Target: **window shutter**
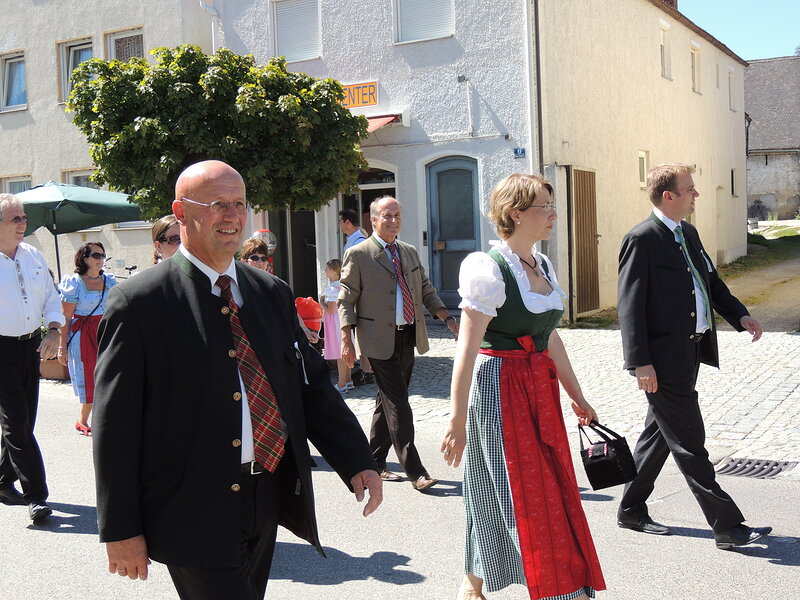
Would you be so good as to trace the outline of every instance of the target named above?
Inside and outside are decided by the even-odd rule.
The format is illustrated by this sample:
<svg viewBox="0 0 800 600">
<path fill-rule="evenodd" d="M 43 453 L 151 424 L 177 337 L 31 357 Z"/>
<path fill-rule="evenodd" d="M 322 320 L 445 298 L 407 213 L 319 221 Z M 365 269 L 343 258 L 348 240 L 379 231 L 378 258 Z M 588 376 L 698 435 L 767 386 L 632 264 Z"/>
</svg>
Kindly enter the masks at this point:
<svg viewBox="0 0 800 600">
<path fill-rule="evenodd" d="M 123 62 L 126 62 L 134 57 L 144 57 L 143 38 L 141 33 L 122 37 L 118 37 L 113 40 L 114 46 L 114 58 Z"/>
<path fill-rule="evenodd" d="M 276 56 L 285 56 L 287 61 L 296 61 L 316 58 L 321 55 L 320 41 L 318 0 L 283 0 L 274 4 L 275 12 Z"/>
<path fill-rule="evenodd" d="M 396 0 L 398 12 L 398 42 L 417 40 L 445 37 L 454 34 L 453 0 Z"/>
</svg>

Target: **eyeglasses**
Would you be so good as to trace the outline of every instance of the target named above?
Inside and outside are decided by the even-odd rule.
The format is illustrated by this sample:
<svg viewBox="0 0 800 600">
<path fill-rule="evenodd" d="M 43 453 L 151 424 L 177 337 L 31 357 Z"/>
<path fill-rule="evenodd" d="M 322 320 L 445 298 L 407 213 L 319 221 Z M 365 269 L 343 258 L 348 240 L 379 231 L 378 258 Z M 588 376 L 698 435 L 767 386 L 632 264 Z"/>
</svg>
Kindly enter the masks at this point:
<svg viewBox="0 0 800 600">
<path fill-rule="evenodd" d="M 248 203 L 243 201 L 226 202 L 218 201 L 207 203 L 199 202 L 182 196 L 181 200 L 197 205 L 209 207 L 211 212 L 214 213 L 224 212 L 233 207 L 236 211 L 238 213 L 242 214 L 246 212 L 249 207 Z"/>
<path fill-rule="evenodd" d="M 12 222 L 16 224 L 19 224 L 28 221 L 28 217 L 23 215 L 24 216 L 17 216 L 7 219 L 2 219 L 7 222 Z"/>
<path fill-rule="evenodd" d="M 163 243 L 167 243 L 174 246 L 180 245 L 181 241 L 180 235 L 176 235 L 166 236 L 162 236 L 157 239 L 158 242 Z"/>
<path fill-rule="evenodd" d="M 548 210 L 553 210 L 555 209 L 555 205 L 553 202 L 549 202 L 545 204 L 532 204 L 525 209 L 521 209 L 523 210 L 527 210 L 527 208 L 542 208 Z"/>
<path fill-rule="evenodd" d="M 99 260 L 100 259 L 104 259 L 106 258 L 106 254 L 101 253 L 97 252 L 93 252 L 88 255 L 88 257 Z"/>
<path fill-rule="evenodd" d="M 251 255 L 246 258 L 247 259 L 245 260 L 266 262 L 270 259 L 266 256 L 260 255 Z"/>
</svg>

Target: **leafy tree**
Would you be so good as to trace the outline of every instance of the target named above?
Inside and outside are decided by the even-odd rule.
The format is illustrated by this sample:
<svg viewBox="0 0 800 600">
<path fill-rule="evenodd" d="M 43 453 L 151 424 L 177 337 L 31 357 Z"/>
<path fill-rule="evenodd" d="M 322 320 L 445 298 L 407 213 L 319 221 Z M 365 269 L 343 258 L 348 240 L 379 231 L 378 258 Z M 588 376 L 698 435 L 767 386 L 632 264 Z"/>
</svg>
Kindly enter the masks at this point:
<svg viewBox="0 0 800 600">
<path fill-rule="evenodd" d="M 80 65 L 72 74 L 74 87 L 66 107 L 75 113 L 73 121 L 88 139 L 92 159 L 98 167 L 94 181 L 131 194 L 147 219 L 170 213 L 176 177 L 187 166 L 201 159 L 221 159 L 239 170 L 248 186 L 248 199 L 257 210 L 288 208 L 317 210 L 339 193 L 356 187 L 358 172 L 367 166 L 359 148 L 360 139 L 366 136 L 367 119 L 353 115 L 339 103 L 344 94 L 339 82 L 287 71 L 284 58 L 271 59 L 267 65 L 257 65 L 251 55 L 240 56 L 224 48 L 208 56 L 196 46 L 184 45 L 153 50 L 155 65 L 140 58 L 126 62 L 92 59 Z"/>
</svg>

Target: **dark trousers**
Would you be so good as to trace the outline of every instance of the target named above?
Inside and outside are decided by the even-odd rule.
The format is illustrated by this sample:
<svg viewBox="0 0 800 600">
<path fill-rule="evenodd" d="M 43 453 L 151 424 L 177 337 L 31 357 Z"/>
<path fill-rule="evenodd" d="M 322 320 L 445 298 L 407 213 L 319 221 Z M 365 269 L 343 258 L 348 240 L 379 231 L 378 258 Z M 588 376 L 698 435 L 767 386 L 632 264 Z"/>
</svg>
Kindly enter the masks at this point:
<svg viewBox="0 0 800 600">
<path fill-rule="evenodd" d="M 633 453 L 638 472 L 637 478 L 626 485 L 619 509 L 632 516 L 642 516 L 647 514 L 646 501 L 654 489 L 655 482 L 670 452 L 687 482 L 709 524 L 715 532 L 720 532 L 740 524 L 745 520 L 737 505 L 715 480 L 715 473 L 705 446 L 705 430 L 695 385 L 699 363 L 696 358 L 694 372 L 686 383 L 666 383 L 659 380 L 657 393 L 646 393 L 649 404 L 645 425 Z M 699 348 L 693 343 L 688 350 L 697 354 Z"/>
<path fill-rule="evenodd" d="M 0 339 L 0 429 L 2 436 L 0 447 L 0 488 L 11 486 L 19 478 L 25 502 L 30 503 L 43 503 L 47 498 L 48 492 L 42 455 L 34 435 L 34 429 L 38 406 L 40 357 L 36 350 L 42 340 L 36 336 L 30 340 L 22 341 Z"/>
<path fill-rule="evenodd" d="M 276 540 L 278 517 L 280 513 L 282 489 L 289 484 L 283 468 L 292 457 L 285 454 L 278 468 L 273 474 L 265 472 L 258 475 L 242 474 L 240 479 L 241 515 L 241 536 L 239 565 L 232 567 L 187 567 L 167 566 L 179 596 L 183 600 L 261 600 L 265 597 Z"/>
<path fill-rule="evenodd" d="M 428 474 L 422 463 L 414 442 L 415 435 L 412 410 L 408 400 L 408 390 L 414 365 L 415 327 L 412 326 L 400 331 L 395 331 L 394 353 L 386 361 L 369 357 L 379 391 L 373 416 L 370 434 L 370 447 L 379 469 L 385 469 L 388 452 L 393 447 L 403 469 L 409 478 L 413 480 Z"/>
</svg>

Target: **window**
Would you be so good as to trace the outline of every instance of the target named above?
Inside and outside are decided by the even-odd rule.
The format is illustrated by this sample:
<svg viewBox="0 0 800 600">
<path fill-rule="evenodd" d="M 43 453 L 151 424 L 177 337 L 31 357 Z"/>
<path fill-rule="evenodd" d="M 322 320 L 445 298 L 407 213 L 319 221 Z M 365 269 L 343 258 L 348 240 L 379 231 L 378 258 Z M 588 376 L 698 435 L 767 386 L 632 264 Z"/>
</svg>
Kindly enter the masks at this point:
<svg viewBox="0 0 800 600">
<path fill-rule="evenodd" d="M 114 59 L 126 62 L 132 58 L 137 57 L 144 57 L 144 50 L 143 35 L 140 29 L 109 34 L 107 37 L 107 55 L 109 59 Z"/>
<path fill-rule="evenodd" d="M 94 171 L 90 169 L 88 170 L 83 170 L 67 171 L 63 173 L 65 183 L 88 188 L 98 189 L 98 187 L 90 178 Z"/>
<path fill-rule="evenodd" d="M 0 188 L 4 193 L 17 194 L 32 188 L 32 181 L 30 175 L 26 176 L 9 177 L 2 180 L 2 185 Z"/>
<path fill-rule="evenodd" d="M 731 196 L 736 197 L 737 197 L 736 188 L 735 178 L 736 176 L 736 169 L 731 169 L 730 174 L 730 180 Z"/>
<path fill-rule="evenodd" d="M 733 111 L 737 110 L 736 109 L 735 96 L 735 75 L 733 69 L 729 68 L 728 73 L 728 89 L 729 109 Z"/>
<path fill-rule="evenodd" d="M 2 94 L 0 109 L 20 108 L 27 105 L 25 62 L 23 53 L 18 53 L 0 56 L 0 90 Z"/>
<path fill-rule="evenodd" d="M 68 98 L 73 86 L 70 78 L 73 71 L 80 64 L 92 58 L 93 54 L 92 49 L 92 44 L 91 39 L 65 43 L 60 46 L 61 52 L 61 94 L 60 101 L 65 102 Z"/>
<path fill-rule="evenodd" d="M 720 87 L 720 68 L 718 62 L 716 65 L 716 88 L 719 89 Z"/>
<path fill-rule="evenodd" d="M 660 21 L 660 60 L 661 74 L 663 78 L 671 79 L 671 66 L 669 24 L 663 21 Z"/>
<path fill-rule="evenodd" d="M 647 186 L 647 176 L 649 165 L 649 152 L 645 151 L 638 151 L 638 170 L 639 182 L 640 188 L 645 189 Z"/>
<path fill-rule="evenodd" d="M 693 41 L 690 53 L 692 84 L 693 92 L 700 93 L 701 91 L 701 78 L 700 55 L 700 46 Z"/>
<path fill-rule="evenodd" d="M 319 58 L 321 54 L 321 47 L 319 23 L 319 11 L 318 0 L 282 0 L 273 2 L 274 30 L 276 55 L 285 57 L 288 62 L 307 60 Z"/>
<path fill-rule="evenodd" d="M 453 0 L 395 0 L 396 28 L 396 42 L 405 42 L 432 39 L 452 36 L 454 32 L 454 17 Z"/>
</svg>

